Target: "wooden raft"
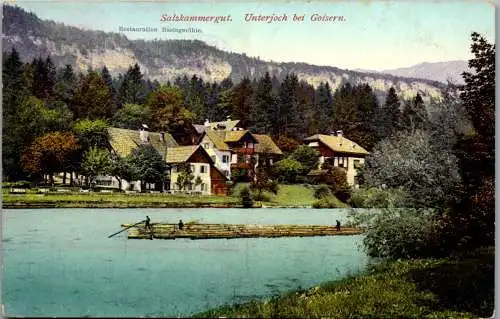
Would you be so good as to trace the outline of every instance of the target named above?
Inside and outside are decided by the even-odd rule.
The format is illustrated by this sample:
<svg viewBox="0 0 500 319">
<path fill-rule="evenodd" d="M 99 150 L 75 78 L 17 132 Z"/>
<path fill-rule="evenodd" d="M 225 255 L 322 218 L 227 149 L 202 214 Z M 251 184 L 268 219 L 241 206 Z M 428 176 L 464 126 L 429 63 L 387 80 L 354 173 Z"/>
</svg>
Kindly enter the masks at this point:
<svg viewBox="0 0 500 319">
<path fill-rule="evenodd" d="M 340 231 L 336 230 L 335 226 L 309 225 L 257 225 L 235 224 L 203 224 L 199 223 L 193 224 L 184 224 L 183 230 L 179 230 L 177 224 L 157 223 L 152 223 L 152 231 L 144 230 L 144 223 L 137 227 L 133 227 L 127 230 L 129 239 L 174 239 L 178 238 L 199 239 L 221 239 L 267 237 L 298 237 L 321 236 L 348 235 L 355 235 L 360 234 L 361 230 L 357 228 L 352 228 L 342 227 Z M 132 226 L 132 224 L 121 224 L 122 228 Z"/>
</svg>

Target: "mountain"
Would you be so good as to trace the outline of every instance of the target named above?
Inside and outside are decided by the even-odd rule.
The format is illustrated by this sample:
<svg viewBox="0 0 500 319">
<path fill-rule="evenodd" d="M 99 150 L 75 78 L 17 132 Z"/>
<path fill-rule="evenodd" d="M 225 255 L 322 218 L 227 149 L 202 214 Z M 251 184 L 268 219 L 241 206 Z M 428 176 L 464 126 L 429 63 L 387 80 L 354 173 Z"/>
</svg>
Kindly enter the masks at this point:
<svg viewBox="0 0 500 319">
<path fill-rule="evenodd" d="M 3 51 L 16 47 L 25 63 L 36 57 L 50 55 L 58 67 L 71 63 L 76 70 L 85 71 L 89 68 L 98 69 L 105 65 L 113 75 L 125 72 L 129 66 L 137 63 L 146 77 L 152 80 L 157 80 L 162 83 L 184 74 L 191 76 L 195 74 L 208 81 L 220 81 L 229 76 L 236 83 L 244 77 L 259 78 L 267 72 L 281 80 L 288 73 L 295 72 L 299 78 L 315 86 L 327 81 L 334 90 L 346 82 L 353 84 L 368 83 L 382 100 L 390 87 L 394 86 L 399 96 L 406 99 L 413 98 L 418 91 L 426 99 L 439 98 L 444 84 L 435 81 L 397 76 L 388 74 L 359 72 L 328 66 L 319 66 L 302 63 L 284 63 L 263 61 L 258 58 L 249 57 L 245 54 L 224 51 L 197 40 L 130 40 L 121 34 L 99 31 L 85 30 L 51 21 L 40 20 L 34 13 L 29 13 L 19 7 L 3 5 Z"/>
<path fill-rule="evenodd" d="M 391 74 L 397 76 L 416 78 L 426 79 L 434 81 L 438 81 L 444 83 L 450 82 L 454 84 L 463 84 L 462 72 L 469 70 L 468 65 L 468 61 L 462 60 L 453 61 L 430 63 L 427 62 L 404 68 L 393 69 L 380 71 L 382 73 Z"/>
</svg>

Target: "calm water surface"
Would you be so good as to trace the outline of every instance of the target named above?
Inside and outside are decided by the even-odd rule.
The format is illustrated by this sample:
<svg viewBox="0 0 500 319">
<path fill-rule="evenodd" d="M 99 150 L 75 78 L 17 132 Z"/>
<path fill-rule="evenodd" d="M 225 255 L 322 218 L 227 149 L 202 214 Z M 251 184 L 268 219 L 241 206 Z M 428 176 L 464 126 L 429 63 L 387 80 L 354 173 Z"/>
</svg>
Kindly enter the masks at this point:
<svg viewBox="0 0 500 319">
<path fill-rule="evenodd" d="M 334 224 L 336 218 L 345 221 L 346 212 L 342 210 L 283 209 L 26 209 L 3 210 L 3 264 L 2 297 L 7 315 L 38 316 L 185 316 L 227 303 L 243 302 L 253 298 L 261 298 L 300 287 L 304 288 L 359 271 L 367 264 L 367 257 L 359 250 L 361 236 L 345 236 L 294 238 L 215 239 L 211 240 L 127 240 L 124 233 L 110 239 L 106 237 L 120 229 L 120 224 L 140 221 L 148 214 L 154 222 L 176 222 L 180 219 L 211 223 L 292 224 Z"/>
</svg>

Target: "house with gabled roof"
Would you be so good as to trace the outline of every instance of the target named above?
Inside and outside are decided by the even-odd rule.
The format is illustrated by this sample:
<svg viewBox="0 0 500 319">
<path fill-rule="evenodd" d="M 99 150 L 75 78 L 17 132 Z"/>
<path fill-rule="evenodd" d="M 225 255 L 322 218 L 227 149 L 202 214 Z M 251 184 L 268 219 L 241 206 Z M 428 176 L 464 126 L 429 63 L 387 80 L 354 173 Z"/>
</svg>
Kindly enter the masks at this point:
<svg viewBox="0 0 500 319">
<path fill-rule="evenodd" d="M 199 145 L 191 145 L 189 146 L 183 146 L 168 148 L 167 152 L 166 161 L 170 166 L 170 190 L 175 192 L 180 191 L 186 191 L 179 186 L 177 182 L 180 174 L 182 174 L 182 169 L 188 166 L 189 170 L 193 177 L 193 183 L 187 186 L 187 191 L 207 195 L 211 194 L 216 195 L 228 195 L 227 180 L 229 179 L 215 165 L 208 153 Z"/>
<path fill-rule="evenodd" d="M 204 147 L 207 152 L 212 158 L 218 168 L 227 176 L 231 177 L 231 170 L 237 169 L 244 170 L 248 172 L 253 171 L 260 165 L 271 165 L 282 156 L 282 152 L 276 145 L 269 136 L 260 134 L 253 134 L 249 131 L 235 126 L 240 121 L 227 121 L 225 122 L 216 122 L 218 125 L 212 125 L 208 122 L 205 122 L 203 132 L 199 140 L 199 144 Z"/>
<path fill-rule="evenodd" d="M 274 165 L 274 163 L 282 158 L 283 154 L 279 148 L 274 142 L 270 136 L 262 134 L 251 134 L 256 138 L 257 142 L 255 151 L 258 156 L 258 160 L 259 166 L 270 166 Z"/>
<path fill-rule="evenodd" d="M 138 131 L 116 128 L 107 128 L 108 140 L 111 151 L 114 155 L 124 157 L 131 153 L 133 149 L 142 144 L 148 144 L 152 145 L 169 165 L 170 169 L 167 181 L 160 181 L 154 185 L 154 190 L 179 191 L 184 191 L 207 195 L 212 194 L 223 195 L 227 195 L 226 177 L 215 165 L 210 156 L 200 145 L 180 146 L 170 134 L 163 132 L 149 132 L 144 128 Z M 180 190 L 176 183 L 180 172 L 180 167 L 187 165 L 191 170 L 191 174 L 194 176 L 193 181 L 197 180 L 202 181 L 198 184 L 194 184 L 184 190 Z M 140 183 L 136 182 L 131 182 L 136 190 L 140 190 Z M 124 184 L 125 188 L 129 184 Z"/>
<path fill-rule="evenodd" d="M 331 135 L 317 134 L 304 139 L 305 143 L 310 147 L 317 149 L 320 154 L 318 161 L 318 165 L 317 170 L 311 172 L 312 175 L 321 173 L 321 169 L 325 161 L 329 161 L 336 167 L 340 167 L 346 170 L 347 182 L 350 185 L 357 185 L 357 171 L 364 163 L 365 157 L 370 154 L 369 152 L 359 145 L 343 136 L 342 131 L 337 131 L 335 135 Z"/>
</svg>

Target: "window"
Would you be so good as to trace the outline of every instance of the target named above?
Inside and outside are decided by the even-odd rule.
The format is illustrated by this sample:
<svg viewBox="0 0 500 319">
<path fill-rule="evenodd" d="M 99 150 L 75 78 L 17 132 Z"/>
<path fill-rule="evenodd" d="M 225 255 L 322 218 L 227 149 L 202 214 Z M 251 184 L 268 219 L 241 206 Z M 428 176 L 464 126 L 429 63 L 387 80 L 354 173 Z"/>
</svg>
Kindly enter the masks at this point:
<svg viewBox="0 0 500 319">
<path fill-rule="evenodd" d="M 229 156 L 227 155 L 223 155 L 222 158 L 222 162 L 224 163 L 228 163 L 229 161 Z"/>
<path fill-rule="evenodd" d="M 211 158 L 214 163 L 216 163 L 216 156 L 214 155 L 212 156 L 211 157 Z"/>
<path fill-rule="evenodd" d="M 228 170 L 224 170 L 223 172 L 225 176 L 229 176 L 230 174 Z"/>
<path fill-rule="evenodd" d="M 177 166 L 172 166 L 172 172 L 175 173 L 177 172 Z"/>
<path fill-rule="evenodd" d="M 203 183 L 199 186 L 201 187 L 201 191 L 205 191 L 206 189 L 206 185 L 207 184 Z"/>
<path fill-rule="evenodd" d="M 195 173 L 195 166 L 194 165 L 190 165 L 191 173 Z"/>
<path fill-rule="evenodd" d="M 200 173 L 206 173 L 207 171 L 207 169 L 205 165 L 201 165 L 200 168 Z"/>
<path fill-rule="evenodd" d="M 192 189 L 192 184 L 188 184 L 188 190 L 191 191 Z"/>
<path fill-rule="evenodd" d="M 204 146 L 202 146 L 206 149 L 207 149 L 211 146 L 210 145 L 209 143 L 204 143 Z"/>
<path fill-rule="evenodd" d="M 337 157 L 338 168 L 339 167 L 344 167 L 344 158 L 342 157 Z"/>
</svg>

